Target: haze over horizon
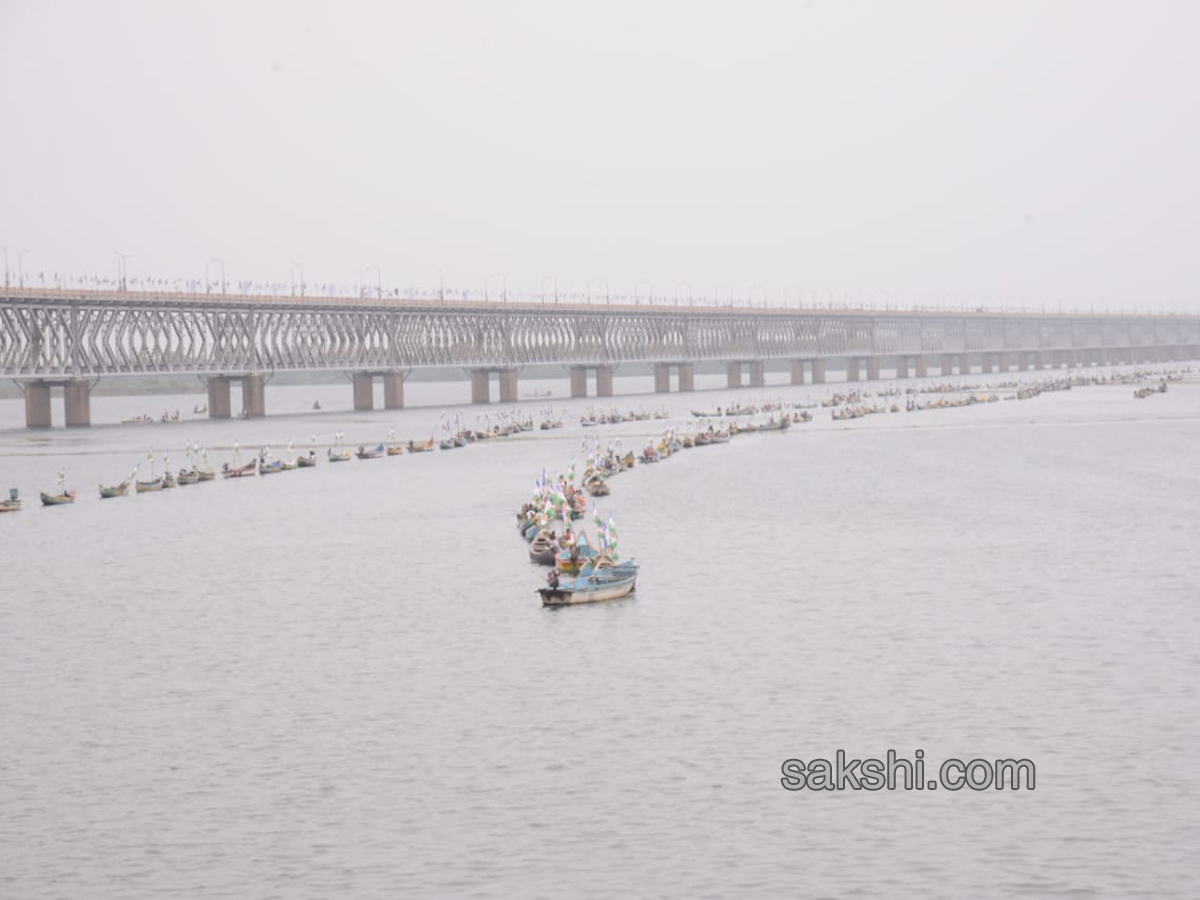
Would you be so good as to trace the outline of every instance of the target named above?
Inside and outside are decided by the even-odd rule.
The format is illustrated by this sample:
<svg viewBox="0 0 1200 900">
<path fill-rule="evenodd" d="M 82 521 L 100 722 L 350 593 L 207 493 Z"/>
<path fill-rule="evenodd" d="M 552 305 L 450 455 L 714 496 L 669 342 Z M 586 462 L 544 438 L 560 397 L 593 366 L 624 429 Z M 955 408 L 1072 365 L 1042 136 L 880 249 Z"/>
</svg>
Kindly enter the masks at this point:
<svg viewBox="0 0 1200 900">
<path fill-rule="evenodd" d="M 562 294 L 654 294 L 813 303 L 1031 305 L 1200 310 L 1200 275 L 1193 260 L 1199 237 L 1200 71 L 1192 46 L 1200 27 L 1200 7 L 1182 3 L 851 3 L 751 4 L 709 10 L 682 3 L 612 3 L 594 12 L 547 2 L 327 5 L 303 1 L 246 5 L 218 2 L 190 8 L 145 2 L 0 3 L 0 102 L 9 138 L 0 145 L 0 236 L 13 282 L 20 262 L 27 280 L 55 273 L 113 278 L 123 253 L 129 277 L 204 279 L 206 263 L 219 256 L 229 281 L 288 282 L 298 261 L 306 282 L 410 288 L 538 292 L 553 274 Z"/>
</svg>

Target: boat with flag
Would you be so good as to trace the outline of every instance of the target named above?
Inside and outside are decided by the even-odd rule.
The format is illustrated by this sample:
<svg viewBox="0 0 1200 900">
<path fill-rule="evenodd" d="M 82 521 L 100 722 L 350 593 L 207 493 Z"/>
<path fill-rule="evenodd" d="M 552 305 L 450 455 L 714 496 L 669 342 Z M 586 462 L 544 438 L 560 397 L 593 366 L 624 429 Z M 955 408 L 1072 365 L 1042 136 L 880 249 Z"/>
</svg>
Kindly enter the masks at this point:
<svg viewBox="0 0 1200 900">
<path fill-rule="evenodd" d="M 360 446 L 355 454 L 358 459 L 363 460 L 380 458 L 385 454 L 385 444 L 381 443 L 369 449 L 364 446 Z"/>
<path fill-rule="evenodd" d="M 547 580 L 547 586 L 538 589 L 544 606 L 563 606 L 619 599 L 627 596 L 635 590 L 639 567 L 632 561 L 615 563 L 605 555 L 586 565 L 575 578 L 564 578 L 556 571 L 550 571 Z"/>
<path fill-rule="evenodd" d="M 334 446 L 327 450 L 327 458 L 330 463 L 348 461 L 352 458 L 349 450 L 347 450 L 341 445 L 344 437 L 343 433 L 339 432 L 335 436 Z"/>
<path fill-rule="evenodd" d="M 44 506 L 49 506 L 70 504 L 74 503 L 77 493 L 73 490 L 66 490 L 64 486 L 65 482 L 65 469 L 59 469 L 59 492 L 56 494 L 49 494 L 45 492 L 40 492 L 40 500 Z"/>
<path fill-rule="evenodd" d="M 99 485 L 99 492 L 101 500 L 129 495 L 130 481 L 124 481 L 117 485 L 111 486 Z"/>
</svg>

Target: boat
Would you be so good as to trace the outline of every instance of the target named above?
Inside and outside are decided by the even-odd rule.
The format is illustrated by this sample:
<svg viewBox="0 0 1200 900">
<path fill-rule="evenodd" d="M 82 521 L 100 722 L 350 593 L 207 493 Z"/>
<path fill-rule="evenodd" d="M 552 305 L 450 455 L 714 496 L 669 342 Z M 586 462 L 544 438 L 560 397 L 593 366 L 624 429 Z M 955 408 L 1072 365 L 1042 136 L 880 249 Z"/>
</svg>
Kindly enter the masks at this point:
<svg viewBox="0 0 1200 900">
<path fill-rule="evenodd" d="M 121 420 L 121 425 L 140 424 L 149 424 L 156 421 L 147 415 L 141 415 L 139 416 L 135 416 L 131 418 Z"/>
<path fill-rule="evenodd" d="M 256 462 L 253 461 L 244 465 L 236 467 L 229 466 L 229 463 L 225 463 L 222 469 L 222 474 L 224 478 L 235 478 L 252 476 L 256 474 Z"/>
<path fill-rule="evenodd" d="M 434 441 L 431 439 L 426 441 L 418 442 L 409 441 L 408 446 L 409 453 L 413 453 L 428 452 L 434 450 Z"/>
<path fill-rule="evenodd" d="M 74 503 L 76 496 L 75 491 L 67 491 L 57 494 L 48 494 L 44 492 L 39 493 L 41 501 L 44 506 L 62 505 Z"/>
<path fill-rule="evenodd" d="M 320 411 L 322 407 L 318 401 L 314 401 L 312 407 L 313 411 Z"/>
<path fill-rule="evenodd" d="M 643 449 L 640 459 L 640 462 L 645 463 L 657 463 L 660 459 L 660 454 L 656 448 L 649 445 Z"/>
<path fill-rule="evenodd" d="M 311 450 L 308 456 L 301 456 L 296 460 L 298 467 L 315 467 L 317 464 L 318 458 L 315 453 L 316 452 Z"/>
<path fill-rule="evenodd" d="M 19 497 L 19 491 L 15 488 L 10 488 L 9 493 L 9 499 L 0 501 L 0 512 L 11 512 L 20 510 L 22 502 Z"/>
<path fill-rule="evenodd" d="M 177 487 L 177 483 L 174 476 L 167 470 L 162 479 L 162 486 L 164 489 Z"/>
<path fill-rule="evenodd" d="M 556 569 L 571 575 L 578 574 L 581 568 L 591 559 L 597 556 L 597 552 L 591 545 L 586 533 L 581 532 L 571 545 L 561 549 L 555 557 Z M 565 542 L 571 540 L 564 535 Z"/>
<path fill-rule="evenodd" d="M 575 578 L 561 578 L 556 570 L 549 573 L 547 586 L 538 589 L 544 606 L 560 606 L 602 601 L 623 598 L 635 590 L 639 568 L 631 562 L 614 564 L 606 558 L 602 558 Z"/>
<path fill-rule="evenodd" d="M 177 473 L 176 480 L 177 484 L 181 486 L 198 483 L 201 479 L 198 470 L 192 469 L 182 469 Z"/>
<path fill-rule="evenodd" d="M 294 457 L 290 459 L 281 461 L 281 469 L 284 471 L 289 471 L 297 469 L 299 466 L 299 457 Z"/>
<path fill-rule="evenodd" d="M 555 560 L 557 545 L 553 532 L 540 528 L 529 545 L 529 554 L 531 562 L 542 565 L 555 566 Z"/>
<path fill-rule="evenodd" d="M 590 496 L 596 497 L 607 496 L 611 494 L 611 489 L 607 483 L 603 478 L 594 478 L 585 483 L 585 489 Z"/>
<path fill-rule="evenodd" d="M 146 481 L 137 480 L 136 485 L 136 492 L 141 493 L 159 491 L 163 489 L 163 480 L 161 477 Z"/>
<path fill-rule="evenodd" d="M 385 451 L 385 445 L 381 443 L 373 448 L 368 449 L 362 446 L 359 447 L 355 455 L 361 460 L 372 459 L 378 458 L 384 455 Z"/>
<path fill-rule="evenodd" d="M 280 460 L 275 460 L 268 462 L 260 460 L 258 471 L 260 476 L 278 473 L 283 471 L 283 462 Z"/>
<path fill-rule="evenodd" d="M 387 456 L 396 456 L 404 454 L 404 444 L 389 444 L 386 448 L 386 452 Z"/>
<path fill-rule="evenodd" d="M 99 490 L 101 500 L 128 495 L 130 485 L 129 481 L 124 481 L 118 485 L 112 486 L 108 486 L 100 485 Z"/>
<path fill-rule="evenodd" d="M 349 450 L 335 450 L 331 448 L 327 452 L 327 458 L 330 463 L 348 461 L 352 458 Z"/>
</svg>

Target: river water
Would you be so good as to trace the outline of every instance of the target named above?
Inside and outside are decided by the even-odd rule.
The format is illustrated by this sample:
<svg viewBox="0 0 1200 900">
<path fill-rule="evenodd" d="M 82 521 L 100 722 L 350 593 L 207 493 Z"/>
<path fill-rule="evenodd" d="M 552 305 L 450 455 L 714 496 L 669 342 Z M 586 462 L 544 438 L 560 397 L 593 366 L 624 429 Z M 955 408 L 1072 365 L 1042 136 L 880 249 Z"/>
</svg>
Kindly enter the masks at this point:
<svg viewBox="0 0 1200 900">
<path fill-rule="evenodd" d="M 466 384 L 410 384 L 406 411 L 350 413 L 350 386 L 267 387 L 268 420 L 215 422 L 188 414 L 201 397 L 94 397 L 90 430 L 25 432 L 20 401 L 0 401 L 0 485 L 20 488 L 26 508 L 0 517 L 0 898 L 791 897 L 1194 897 L 1200 870 L 1194 842 L 1200 820 L 1200 559 L 1195 546 L 1200 484 L 1200 383 L 1186 382 L 1143 401 L 1127 386 L 1093 387 L 971 407 L 832 422 L 827 409 L 788 432 L 745 436 L 621 474 L 599 510 L 619 523 L 622 551 L 643 565 L 635 595 L 610 604 L 543 610 L 534 590 L 543 580 L 512 525 L 538 474 L 582 463 L 580 412 L 598 401 L 564 400 L 565 378 L 542 403 L 565 411 L 569 426 L 457 449 L 207 484 L 100 502 L 95 489 L 168 452 L 174 469 L 193 440 L 219 465 L 241 447 L 328 444 L 340 430 L 350 446 L 430 436 L 443 413 L 474 425 Z M 1035 791 L 784 791 L 782 761 L 833 757 L 839 748 L 856 758 L 923 752 L 930 772 L 945 758 L 1027 758 L 1036 764 Z M 650 379 L 617 379 L 621 409 L 669 409 L 680 424 L 690 409 L 761 397 L 820 399 L 831 386 L 650 395 Z M 667 422 L 648 421 L 585 430 L 635 449 Z M 55 489 L 60 466 L 81 497 L 73 507 L 39 508 L 36 492 Z M 120 419 L 166 408 L 185 414 L 179 425 L 120 426 Z"/>
</svg>

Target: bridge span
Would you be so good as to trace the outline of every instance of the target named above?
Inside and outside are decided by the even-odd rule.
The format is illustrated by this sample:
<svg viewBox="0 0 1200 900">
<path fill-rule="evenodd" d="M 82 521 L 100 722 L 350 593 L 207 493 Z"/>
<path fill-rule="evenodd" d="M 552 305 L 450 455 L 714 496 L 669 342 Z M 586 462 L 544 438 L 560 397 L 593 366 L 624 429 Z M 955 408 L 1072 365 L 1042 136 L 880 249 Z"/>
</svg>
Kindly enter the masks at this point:
<svg viewBox="0 0 1200 900">
<path fill-rule="evenodd" d="M 244 413 L 266 415 L 265 386 L 275 372 L 342 371 L 350 378 L 355 409 L 372 409 L 375 377 L 384 379 L 384 408 L 402 408 L 405 377 L 416 368 L 461 367 L 470 373 L 472 402 L 490 402 L 492 374 L 497 374 L 501 402 L 518 400 L 518 372 L 527 365 L 561 365 L 569 372 L 572 396 L 587 396 L 590 372 L 594 372 L 597 397 L 613 396 L 613 373 L 626 362 L 653 365 L 656 392 L 670 392 L 674 369 L 679 391 L 692 391 L 697 362 L 724 362 L 729 386 L 763 387 L 766 361 L 787 360 L 792 384 L 823 383 L 831 361 L 845 367 L 847 380 L 879 379 L 882 367 L 899 378 L 943 374 L 1200 359 L 1200 314 L 1078 314 L 820 309 L 686 305 L 573 305 L 525 301 L 455 302 L 370 298 L 331 298 L 11 288 L 0 301 L 0 375 L 15 380 L 24 392 L 27 427 L 48 427 L 51 422 L 51 389 L 62 386 L 67 426 L 90 425 L 90 391 L 99 378 L 192 373 L 207 383 L 209 416 L 231 416 L 231 383 L 240 382 Z"/>
</svg>

